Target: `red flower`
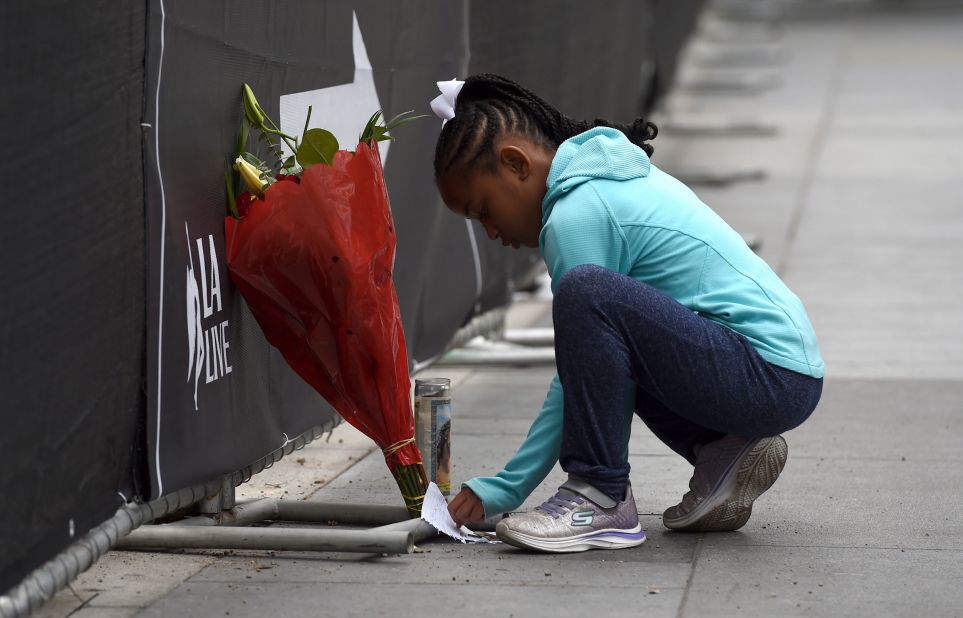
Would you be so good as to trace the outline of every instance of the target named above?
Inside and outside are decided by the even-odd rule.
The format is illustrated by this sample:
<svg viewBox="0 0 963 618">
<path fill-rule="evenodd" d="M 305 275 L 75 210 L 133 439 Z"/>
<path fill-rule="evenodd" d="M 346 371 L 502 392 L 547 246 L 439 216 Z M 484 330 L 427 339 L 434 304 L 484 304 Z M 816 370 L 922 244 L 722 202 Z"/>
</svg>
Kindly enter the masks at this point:
<svg viewBox="0 0 963 618">
<path fill-rule="evenodd" d="M 236 196 L 235 203 L 237 208 L 238 216 L 242 218 L 245 216 L 256 198 L 249 192 L 245 191 Z"/>
</svg>

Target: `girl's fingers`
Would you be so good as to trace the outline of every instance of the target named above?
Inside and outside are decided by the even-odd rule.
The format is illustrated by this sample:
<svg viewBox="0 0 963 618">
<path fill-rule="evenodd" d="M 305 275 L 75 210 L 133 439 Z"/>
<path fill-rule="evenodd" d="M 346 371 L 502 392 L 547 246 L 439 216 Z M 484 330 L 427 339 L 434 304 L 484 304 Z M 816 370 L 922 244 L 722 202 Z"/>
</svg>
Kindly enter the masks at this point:
<svg viewBox="0 0 963 618">
<path fill-rule="evenodd" d="M 480 522 L 484 520 L 484 509 L 483 505 L 479 499 L 475 497 L 474 503 L 472 506 L 470 517 L 467 521 L 472 522 Z"/>
<path fill-rule="evenodd" d="M 476 496 L 472 495 L 459 507 L 458 513 L 459 517 L 458 524 L 461 525 L 480 521 L 484 519 L 484 509 L 480 500 Z"/>
<path fill-rule="evenodd" d="M 450 515 L 457 525 L 461 525 L 463 521 L 462 516 L 463 518 L 462 512 L 464 510 L 464 504 L 469 496 L 465 490 L 462 490 L 452 501 L 448 506 L 449 515 Z"/>
<path fill-rule="evenodd" d="M 467 522 L 474 522 L 484 520 L 484 507 L 481 501 L 474 493 L 467 489 L 463 489 L 452 501 L 448 506 L 449 513 L 456 525 L 460 526 Z"/>
<path fill-rule="evenodd" d="M 467 499 L 466 493 L 463 489 L 448 505 L 449 513 L 453 515 L 460 507 L 465 501 L 466 497 Z"/>
</svg>

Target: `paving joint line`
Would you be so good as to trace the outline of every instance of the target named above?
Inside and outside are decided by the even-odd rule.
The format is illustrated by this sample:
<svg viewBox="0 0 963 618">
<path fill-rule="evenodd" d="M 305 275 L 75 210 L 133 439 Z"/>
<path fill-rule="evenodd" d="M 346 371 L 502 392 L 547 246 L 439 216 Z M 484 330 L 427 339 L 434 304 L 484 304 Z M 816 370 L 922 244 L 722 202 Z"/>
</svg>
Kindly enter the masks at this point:
<svg viewBox="0 0 963 618">
<path fill-rule="evenodd" d="M 816 129 L 810 142 L 802 176 L 802 182 L 795 205 L 792 210 L 784 239 L 785 240 L 782 254 L 775 270 L 780 277 L 784 277 L 790 255 L 797 238 L 802 218 L 808 204 L 815 180 L 814 176 L 819 159 L 818 155 L 825 147 L 828 136 L 830 120 L 834 117 L 843 64 L 849 53 L 850 38 L 843 35 L 843 48 L 837 56 L 841 60 L 834 65 L 827 87 L 827 96 L 816 122 Z"/>
<path fill-rule="evenodd" d="M 685 610 L 698 562 L 701 555 L 705 539 L 705 532 L 700 535 L 693 553 L 690 569 L 686 582 L 680 604 L 676 613 L 676 618 L 683 618 Z"/>
<path fill-rule="evenodd" d="M 886 546 L 852 546 L 830 545 L 821 545 L 817 544 L 813 545 L 777 544 L 756 543 L 746 543 L 733 546 L 727 546 L 728 549 L 744 547 L 765 547 L 772 548 L 829 549 L 852 550 L 869 550 L 892 551 L 897 550 L 904 551 L 913 551 L 930 552 L 937 551 L 958 552 L 963 553 L 963 547 L 959 548 L 937 548 Z"/>
</svg>

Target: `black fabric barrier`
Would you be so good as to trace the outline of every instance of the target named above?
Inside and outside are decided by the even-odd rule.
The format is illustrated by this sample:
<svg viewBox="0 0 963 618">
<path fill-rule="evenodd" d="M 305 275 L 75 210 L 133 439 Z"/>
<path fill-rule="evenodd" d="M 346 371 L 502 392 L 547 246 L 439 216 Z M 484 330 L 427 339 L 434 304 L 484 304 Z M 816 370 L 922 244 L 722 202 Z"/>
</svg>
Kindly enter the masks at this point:
<svg viewBox="0 0 963 618">
<path fill-rule="evenodd" d="M 112 514 L 138 492 L 133 468 L 139 457 L 138 423 L 144 421 L 143 400 L 145 253 L 141 112 L 144 75 L 145 6 L 137 3 L 65 3 L 16 1 L 0 3 L 0 32 L 3 127 L 2 151 L 4 223 L 0 228 L 0 295 L 0 374 L 2 398 L 0 489 L 0 592 L 7 590 L 30 571 Z"/>
<path fill-rule="evenodd" d="M 347 148 L 373 110 L 428 112 L 436 81 L 483 71 L 497 71 L 528 86 L 571 116 L 629 121 L 653 103 L 656 80 L 657 1 L 566 2 L 313 0 L 279 2 L 150 0 L 137 6 L 12 2 L 3 6 L 4 118 L 12 118 L 2 160 L 17 181 L 6 185 L 13 224 L 3 228 L 2 370 L 5 404 L 0 444 L 9 464 L 0 473 L 5 508 L 0 543 L 0 590 L 6 588 L 132 498 L 149 499 L 236 470 L 258 459 L 310 427 L 335 420 L 334 411 L 295 375 L 267 343 L 225 270 L 223 220 L 227 212 L 223 180 L 241 117 L 240 83 L 249 82 L 269 114 L 290 132 L 299 132 L 307 102 L 314 104 L 312 125 L 333 129 Z M 455 331 L 479 312 L 508 303 L 513 289 L 529 285 L 541 260 L 535 251 L 513 251 L 487 239 L 482 227 L 446 211 L 433 184 L 432 157 L 441 121 L 431 116 L 397 129 L 397 139 L 381 151 L 399 239 L 395 274 L 412 368 L 424 366 L 443 353 Z"/>
</svg>

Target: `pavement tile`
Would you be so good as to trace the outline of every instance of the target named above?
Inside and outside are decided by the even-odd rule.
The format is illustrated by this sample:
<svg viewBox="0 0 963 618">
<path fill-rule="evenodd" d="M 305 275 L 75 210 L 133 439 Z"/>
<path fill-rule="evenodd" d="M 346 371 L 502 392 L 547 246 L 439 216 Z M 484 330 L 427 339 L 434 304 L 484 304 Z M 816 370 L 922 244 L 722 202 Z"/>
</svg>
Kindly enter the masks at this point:
<svg viewBox="0 0 963 618">
<path fill-rule="evenodd" d="M 917 462 L 938 461 L 947 463 L 963 461 L 963 451 L 960 447 L 960 437 L 963 433 L 963 381 L 932 380 L 847 380 L 828 379 L 825 383 L 822 398 L 812 417 L 797 429 L 785 434 L 790 447 L 790 466 L 797 457 L 841 460 L 863 459 L 895 462 Z"/>
<path fill-rule="evenodd" d="M 317 583 L 237 584 L 226 594 L 222 583 L 193 583 L 160 600 L 139 615 L 144 616 L 166 616 L 283 615 L 333 615 L 347 617 L 396 616 L 414 611 L 423 616 L 447 616 L 484 617 L 497 616 L 514 617 L 550 615 L 558 618 L 571 617 L 584 618 L 587 612 L 604 610 L 606 616 L 674 616 L 682 594 L 682 589 L 651 589 L 644 585 L 633 587 L 609 587 L 593 585 L 567 586 L 525 582 L 512 585 L 475 583 L 470 581 L 416 586 L 405 584 L 379 584 L 368 582 L 340 583 Z"/>
<path fill-rule="evenodd" d="M 132 618 L 142 611 L 143 608 L 139 606 L 129 607 L 102 607 L 86 606 L 69 615 L 72 618 Z"/>
<path fill-rule="evenodd" d="M 753 517 L 744 529 L 745 534 L 731 535 L 732 542 L 845 547 L 895 547 L 935 549 L 963 549 L 963 494 L 953 489 L 963 486 L 963 469 L 958 462 L 929 462 L 813 459 L 795 458 L 788 463 L 777 484 L 755 504 Z"/>
<path fill-rule="evenodd" d="M 271 557 L 235 556 L 226 558 L 192 578 L 191 582 L 227 582 L 350 583 L 364 581 L 380 584 L 443 585 L 453 582 L 462 583 L 467 579 L 480 585 L 491 584 L 514 585 L 524 582 L 541 585 L 564 586 L 594 585 L 616 587 L 637 587 L 641 585 L 659 588 L 684 588 L 697 540 L 693 536 L 677 535 L 673 539 L 657 531 L 640 547 L 614 552 L 592 552 L 564 555 L 544 554 L 524 551 L 505 545 L 466 545 L 444 538 L 420 544 L 418 554 L 385 557 L 363 554 L 308 554 L 292 552 L 278 552 Z"/>
<path fill-rule="evenodd" d="M 855 550 L 847 548 L 805 547 L 749 547 L 715 546 L 711 544 L 707 541 L 701 552 L 685 602 L 683 616 L 929 616 L 959 616 L 963 607 L 963 551 L 901 550 Z"/>
<path fill-rule="evenodd" d="M 216 561 L 217 554 L 195 555 L 188 554 L 124 551 L 113 551 L 87 571 L 79 576 L 74 585 L 75 588 L 96 594 L 87 605 L 94 607 L 128 607 L 140 605 L 146 600 L 165 593 L 195 573 Z"/>
<path fill-rule="evenodd" d="M 90 600 L 95 594 L 88 591 L 66 588 L 59 591 L 48 601 L 40 608 L 32 614 L 35 618 L 59 618 L 71 615 L 82 607 L 84 603 Z"/>
</svg>

